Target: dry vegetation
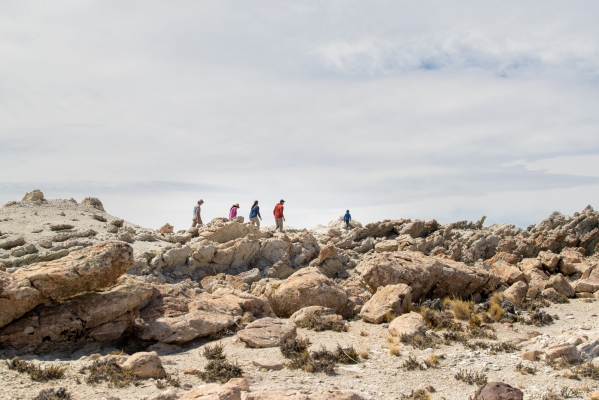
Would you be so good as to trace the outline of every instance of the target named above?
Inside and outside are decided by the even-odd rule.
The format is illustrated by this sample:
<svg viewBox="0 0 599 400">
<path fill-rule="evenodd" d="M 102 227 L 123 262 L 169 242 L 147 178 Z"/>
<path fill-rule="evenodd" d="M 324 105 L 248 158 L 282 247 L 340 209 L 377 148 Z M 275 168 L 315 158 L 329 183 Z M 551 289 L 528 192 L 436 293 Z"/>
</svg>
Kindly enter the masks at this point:
<svg viewBox="0 0 599 400">
<path fill-rule="evenodd" d="M 359 362 L 359 358 L 363 355 L 357 352 L 353 346 L 345 347 L 338 345 L 335 351 L 330 351 L 322 345 L 318 351 L 307 351 L 310 343 L 307 339 L 297 338 L 292 340 L 288 340 L 280 346 L 280 350 L 284 357 L 288 358 L 290 361 L 285 364 L 287 368 L 294 370 L 299 369 L 312 373 L 323 372 L 327 374 L 333 373 L 335 368 L 338 363 L 345 364 L 354 364 Z"/>
<path fill-rule="evenodd" d="M 330 330 L 337 332 L 344 332 L 348 330 L 347 323 L 344 321 L 330 318 L 322 317 L 320 312 L 316 312 L 309 316 L 297 324 L 298 327 L 313 330 L 319 332 L 323 331 Z"/>
<path fill-rule="evenodd" d="M 117 364 L 116 360 L 109 358 L 109 359 L 93 361 L 91 365 L 80 369 L 79 373 L 83 374 L 87 374 L 85 381 L 88 385 L 94 386 L 104 381 L 107 381 L 109 387 L 123 388 L 136 380 L 135 376 L 129 369 L 124 369 Z"/>
<path fill-rule="evenodd" d="M 27 374 L 33 381 L 44 382 L 51 380 L 59 379 L 63 377 L 67 367 L 63 367 L 56 365 L 52 365 L 45 367 L 43 367 L 33 362 L 22 361 L 19 357 L 15 357 L 5 362 L 10 370 L 16 370 L 17 372 Z"/>
<path fill-rule="evenodd" d="M 33 400 L 70 400 L 74 398 L 67 391 L 65 388 L 60 387 L 58 388 L 49 388 L 41 390 L 36 397 L 33 398 Z"/>
<path fill-rule="evenodd" d="M 479 371 L 474 371 L 464 370 L 460 369 L 453 377 L 457 380 L 462 381 L 471 385 L 476 384 L 478 387 L 487 383 L 487 375 Z"/>
</svg>

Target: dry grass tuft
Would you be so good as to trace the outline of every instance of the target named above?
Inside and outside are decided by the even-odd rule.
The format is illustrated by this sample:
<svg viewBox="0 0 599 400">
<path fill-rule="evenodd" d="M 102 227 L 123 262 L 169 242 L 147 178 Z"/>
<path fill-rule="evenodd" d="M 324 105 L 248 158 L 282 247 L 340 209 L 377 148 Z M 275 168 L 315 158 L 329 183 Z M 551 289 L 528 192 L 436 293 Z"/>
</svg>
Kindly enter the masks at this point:
<svg viewBox="0 0 599 400">
<path fill-rule="evenodd" d="M 420 369 L 420 367 L 421 363 L 415 358 L 411 356 L 409 356 L 407 360 L 402 364 L 402 368 L 404 368 L 408 370 L 413 370 Z"/>
<path fill-rule="evenodd" d="M 30 379 L 40 382 L 46 382 L 46 381 L 59 379 L 63 377 L 67 367 L 63 367 L 56 365 L 50 365 L 46 367 L 42 367 L 34 362 L 21 361 L 19 357 L 13 357 L 12 359 L 5 361 L 9 369 L 14 370 L 20 373 L 25 373 L 29 375 Z"/>
<path fill-rule="evenodd" d="M 218 343 L 211 346 L 210 345 L 206 345 L 203 350 L 203 356 L 209 360 L 224 359 L 227 357 L 224 353 L 224 346 L 222 343 Z"/>
<path fill-rule="evenodd" d="M 454 320 L 453 314 L 449 312 L 441 312 L 425 307 L 420 310 L 420 313 L 424 319 L 428 327 L 432 329 L 437 330 L 445 329 L 451 331 L 463 331 L 462 326 Z"/>
<path fill-rule="evenodd" d="M 471 372 L 473 371 L 463 370 L 460 369 L 453 377 L 457 380 L 462 381 L 470 385 L 475 384 L 479 386 L 483 385 L 487 383 L 487 377 L 484 373 L 477 371 Z"/>
<path fill-rule="evenodd" d="M 155 382 L 156 387 L 159 389 L 164 389 L 169 386 L 176 387 L 176 388 L 180 387 L 181 384 L 180 379 L 178 375 L 172 376 L 174 375 L 167 374 L 166 378 L 162 379 L 157 379 Z"/>
<path fill-rule="evenodd" d="M 130 370 L 124 369 L 118 365 L 114 359 L 109 359 L 103 360 L 94 361 L 91 366 L 82 367 L 79 372 L 83 374 L 89 372 L 87 377 L 85 378 L 85 382 L 89 385 L 95 386 L 96 385 L 103 381 L 108 382 L 108 386 L 111 387 L 121 388 L 126 386 L 135 381 L 136 377 Z"/>
<path fill-rule="evenodd" d="M 437 347 L 436 341 L 430 336 L 423 334 L 418 333 L 418 334 L 408 336 L 402 335 L 400 339 L 402 343 L 411 345 L 414 349 L 415 348 L 422 350 L 428 348 L 433 348 Z"/>
<path fill-rule="evenodd" d="M 353 346 L 345 347 L 338 345 L 335 351 L 329 351 L 323 345 L 319 350 L 310 352 L 309 353 L 308 348 L 310 343 L 304 339 L 287 340 L 280 348 L 282 355 L 291 360 L 285 365 L 290 369 L 294 370 L 299 369 L 312 373 L 323 372 L 329 374 L 333 373 L 337 363 L 348 364 L 358 363 L 360 356 Z"/>
<path fill-rule="evenodd" d="M 537 371 L 537 368 L 535 367 L 527 366 L 522 364 L 522 362 L 521 362 L 516 366 L 516 370 L 520 372 L 520 374 L 525 375 L 536 375 Z"/>
<path fill-rule="evenodd" d="M 38 394 L 33 400 L 70 400 L 74 398 L 67 392 L 66 388 L 60 387 L 58 388 L 49 388 L 41 390 Z"/>
<path fill-rule="evenodd" d="M 389 354 L 395 356 L 399 356 L 401 355 L 401 351 L 399 346 L 397 345 L 391 345 L 389 349 Z"/>
<path fill-rule="evenodd" d="M 432 354 L 430 357 L 424 360 L 424 364 L 429 368 L 437 368 L 439 365 L 440 364 L 439 359 L 436 355 Z"/>
<path fill-rule="evenodd" d="M 504 309 L 502 308 L 500 304 L 495 303 L 491 302 L 488 313 L 495 322 L 499 322 L 502 318 L 505 313 Z"/>
<path fill-rule="evenodd" d="M 368 359 L 369 357 L 369 353 L 370 349 L 368 348 L 361 350 L 359 353 L 360 358 L 364 359 Z"/>
<path fill-rule="evenodd" d="M 240 320 L 240 322 L 242 325 L 246 325 L 256 320 L 253 314 L 249 312 L 245 312 Z"/>
<path fill-rule="evenodd" d="M 450 301 L 448 308 L 454 313 L 455 318 L 462 320 L 469 320 L 471 314 L 475 304 L 471 301 L 466 301 L 455 299 Z"/>
<path fill-rule="evenodd" d="M 594 365 L 592 361 L 588 361 L 587 363 L 581 364 L 577 366 L 574 370 L 574 372 L 585 378 L 589 378 L 595 380 L 599 380 L 599 367 L 595 365 Z"/>
<path fill-rule="evenodd" d="M 360 336 L 364 337 L 368 337 L 369 335 L 366 331 L 362 330 L 360 333 Z"/>
</svg>

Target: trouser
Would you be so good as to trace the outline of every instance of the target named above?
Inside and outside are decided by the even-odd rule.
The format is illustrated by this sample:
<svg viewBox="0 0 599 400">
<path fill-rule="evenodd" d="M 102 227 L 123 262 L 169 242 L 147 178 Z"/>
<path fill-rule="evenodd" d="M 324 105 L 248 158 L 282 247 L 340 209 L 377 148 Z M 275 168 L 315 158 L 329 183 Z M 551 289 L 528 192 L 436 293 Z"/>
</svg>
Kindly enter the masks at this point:
<svg viewBox="0 0 599 400">
<path fill-rule="evenodd" d="M 258 217 L 252 217 L 254 218 L 250 218 L 250 222 L 254 225 L 258 227 L 260 227 L 260 222 Z"/>
<path fill-rule="evenodd" d="M 349 219 L 348 221 L 345 221 L 346 225 L 345 229 L 349 229 L 350 225 Z"/>
<path fill-rule="evenodd" d="M 201 219 L 201 217 L 198 219 L 193 219 L 192 226 L 193 227 L 195 227 L 197 225 L 203 225 L 203 223 Z"/>
<path fill-rule="evenodd" d="M 275 232 L 278 228 L 282 233 L 284 231 L 283 224 L 283 218 L 275 218 L 276 224 Z"/>
</svg>

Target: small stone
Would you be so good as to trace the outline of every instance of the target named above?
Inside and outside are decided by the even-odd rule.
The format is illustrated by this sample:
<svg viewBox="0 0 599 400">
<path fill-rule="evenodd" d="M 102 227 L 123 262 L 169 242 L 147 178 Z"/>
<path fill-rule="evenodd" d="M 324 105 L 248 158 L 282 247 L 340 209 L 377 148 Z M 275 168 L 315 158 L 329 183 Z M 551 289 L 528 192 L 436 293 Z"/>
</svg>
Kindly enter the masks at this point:
<svg viewBox="0 0 599 400">
<path fill-rule="evenodd" d="M 183 371 L 185 372 L 182 372 L 186 375 L 195 375 L 199 373 L 200 371 L 194 368 L 189 368 Z"/>
<path fill-rule="evenodd" d="M 105 222 L 108 220 L 105 217 L 97 214 L 93 214 L 91 217 L 96 220 L 101 222 Z"/>
<path fill-rule="evenodd" d="M 508 328 L 513 327 L 513 324 L 508 322 L 503 323 L 503 326 L 508 327 Z"/>
<path fill-rule="evenodd" d="M 593 392 L 589 394 L 589 398 L 592 399 L 599 399 L 599 391 L 595 391 L 597 392 Z"/>
<path fill-rule="evenodd" d="M 530 351 L 526 351 L 521 354 L 521 358 L 524 360 L 532 361 L 536 361 L 542 352 L 538 350 L 528 350 Z"/>
<path fill-rule="evenodd" d="M 590 330 L 591 328 L 591 326 L 584 324 L 580 326 L 580 329 L 585 330 Z"/>
<path fill-rule="evenodd" d="M 253 365 L 261 368 L 275 370 L 279 370 L 283 369 L 283 365 L 277 361 L 271 360 L 264 358 L 260 358 L 252 361 Z"/>
</svg>

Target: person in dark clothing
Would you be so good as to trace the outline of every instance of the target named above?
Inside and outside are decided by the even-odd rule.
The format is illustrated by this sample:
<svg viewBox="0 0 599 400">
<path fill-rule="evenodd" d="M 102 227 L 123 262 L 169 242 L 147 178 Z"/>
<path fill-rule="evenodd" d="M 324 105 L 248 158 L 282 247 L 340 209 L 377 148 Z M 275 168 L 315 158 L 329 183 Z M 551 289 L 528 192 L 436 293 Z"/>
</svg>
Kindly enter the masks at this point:
<svg viewBox="0 0 599 400">
<path fill-rule="evenodd" d="M 344 216 L 344 220 L 346 225 L 345 228 L 346 230 L 350 228 L 351 215 L 349 210 L 346 210 L 346 214 Z"/>
<path fill-rule="evenodd" d="M 258 200 L 255 200 L 251 208 L 250 214 L 249 217 L 251 223 L 259 228 L 260 226 L 260 220 L 262 219 L 260 213 L 258 204 Z"/>
</svg>

